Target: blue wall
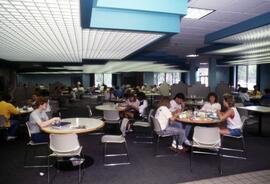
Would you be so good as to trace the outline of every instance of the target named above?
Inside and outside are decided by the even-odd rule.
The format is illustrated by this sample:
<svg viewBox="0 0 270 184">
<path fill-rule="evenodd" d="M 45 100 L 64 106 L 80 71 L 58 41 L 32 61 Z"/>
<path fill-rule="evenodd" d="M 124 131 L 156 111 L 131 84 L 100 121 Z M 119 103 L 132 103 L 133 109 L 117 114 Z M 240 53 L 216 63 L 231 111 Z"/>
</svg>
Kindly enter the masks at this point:
<svg viewBox="0 0 270 184">
<path fill-rule="evenodd" d="M 222 81 L 226 82 L 224 83 L 229 83 L 229 67 L 218 67 L 217 65 L 216 70 L 216 84 L 218 84 Z"/>
<path fill-rule="evenodd" d="M 270 64 L 263 64 L 262 66 L 261 64 L 260 70 L 261 68 L 260 77 L 260 89 L 262 93 L 265 88 L 270 88 Z"/>
</svg>

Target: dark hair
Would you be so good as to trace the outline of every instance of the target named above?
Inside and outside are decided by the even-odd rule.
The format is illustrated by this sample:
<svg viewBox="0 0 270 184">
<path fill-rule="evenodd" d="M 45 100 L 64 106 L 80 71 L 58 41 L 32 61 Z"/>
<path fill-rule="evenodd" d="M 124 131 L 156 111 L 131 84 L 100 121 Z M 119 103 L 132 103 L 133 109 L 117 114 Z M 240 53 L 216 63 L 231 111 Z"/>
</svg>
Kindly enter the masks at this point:
<svg viewBox="0 0 270 184">
<path fill-rule="evenodd" d="M 35 106 L 36 106 L 37 109 L 39 106 L 45 104 L 43 103 L 48 103 L 48 98 L 40 96 L 40 97 L 37 98 Z"/>
<path fill-rule="evenodd" d="M 212 92 L 210 92 L 207 97 L 207 101 L 209 101 L 210 97 L 213 96 L 215 97 L 215 103 L 219 102 L 218 101 L 218 97 L 216 93 Z"/>
<path fill-rule="evenodd" d="M 241 87 L 239 91 L 243 93 L 247 93 L 248 92 L 248 88 L 243 88 Z"/>
<path fill-rule="evenodd" d="M 175 100 L 177 98 L 185 100 L 183 99 L 185 99 L 185 95 L 182 93 L 177 93 L 174 98 Z"/>
<path fill-rule="evenodd" d="M 3 94 L 2 96 L 2 100 L 6 102 L 10 102 L 12 98 L 11 95 L 6 93 L 7 94 Z"/>
<path fill-rule="evenodd" d="M 146 96 L 144 92 L 138 92 L 137 95 L 138 99 L 141 100 L 145 100 L 146 98 Z"/>
<path fill-rule="evenodd" d="M 223 99 L 228 103 L 229 107 L 234 107 L 235 102 L 234 99 L 233 95 L 227 93 L 223 95 Z"/>
<path fill-rule="evenodd" d="M 158 107 L 165 106 L 168 108 L 170 108 L 170 101 L 169 97 L 163 97 L 160 101 L 158 105 Z"/>
</svg>

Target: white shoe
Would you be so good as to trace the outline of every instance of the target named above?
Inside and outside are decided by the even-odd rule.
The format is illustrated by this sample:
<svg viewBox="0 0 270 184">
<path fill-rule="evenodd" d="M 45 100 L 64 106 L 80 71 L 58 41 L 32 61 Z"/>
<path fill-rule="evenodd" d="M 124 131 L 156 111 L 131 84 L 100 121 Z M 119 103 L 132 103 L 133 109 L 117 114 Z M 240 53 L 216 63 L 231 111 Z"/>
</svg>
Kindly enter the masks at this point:
<svg viewBox="0 0 270 184">
<path fill-rule="evenodd" d="M 17 138 L 16 136 L 7 136 L 6 140 L 8 141 L 13 140 Z"/>
<path fill-rule="evenodd" d="M 175 140 L 175 143 L 173 140 L 173 144 L 172 142 L 171 147 L 177 149 L 182 150 L 183 148 L 183 146 L 182 145 L 178 145 L 178 148 Z"/>
<path fill-rule="evenodd" d="M 191 143 L 187 138 L 184 142 L 185 145 L 190 146 L 191 146 Z"/>
<path fill-rule="evenodd" d="M 176 149 L 182 150 L 185 148 L 181 145 L 178 145 L 178 148 Z"/>
</svg>

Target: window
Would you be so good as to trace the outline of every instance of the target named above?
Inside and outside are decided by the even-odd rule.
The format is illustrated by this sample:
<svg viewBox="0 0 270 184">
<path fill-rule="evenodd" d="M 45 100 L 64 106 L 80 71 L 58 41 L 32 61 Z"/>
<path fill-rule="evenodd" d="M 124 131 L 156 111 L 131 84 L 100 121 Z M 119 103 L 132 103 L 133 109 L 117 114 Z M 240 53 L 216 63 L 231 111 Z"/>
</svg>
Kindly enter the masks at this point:
<svg viewBox="0 0 270 184">
<path fill-rule="evenodd" d="M 108 87 L 112 87 L 112 74 L 95 74 L 95 86 L 101 85 L 104 84 L 108 86 Z"/>
<path fill-rule="evenodd" d="M 242 87 L 246 87 L 250 90 L 252 90 L 254 85 L 256 85 L 257 75 L 257 65 L 246 65 L 244 66 L 238 66 L 238 70 L 237 75 L 238 79 L 237 84 L 238 84 Z"/>
<path fill-rule="evenodd" d="M 161 82 L 162 84 L 164 80 L 165 81 L 169 84 L 171 85 L 175 83 L 178 83 L 181 79 L 181 74 L 180 72 L 177 72 L 173 73 L 154 73 L 154 83 L 157 85 L 161 84 Z"/>
<path fill-rule="evenodd" d="M 196 80 L 197 82 L 201 82 L 201 84 L 205 84 L 206 88 L 208 85 L 208 68 L 199 68 L 197 72 L 196 73 Z"/>
</svg>

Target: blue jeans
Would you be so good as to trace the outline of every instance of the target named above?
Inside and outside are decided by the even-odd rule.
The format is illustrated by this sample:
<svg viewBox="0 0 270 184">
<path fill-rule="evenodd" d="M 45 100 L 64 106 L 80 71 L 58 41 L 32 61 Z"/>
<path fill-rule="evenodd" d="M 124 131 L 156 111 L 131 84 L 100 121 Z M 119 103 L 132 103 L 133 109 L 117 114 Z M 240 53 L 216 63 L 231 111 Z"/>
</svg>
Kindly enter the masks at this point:
<svg viewBox="0 0 270 184">
<path fill-rule="evenodd" d="M 177 123 L 172 123 L 174 124 L 171 124 L 163 130 L 163 133 L 166 135 L 170 135 L 174 137 L 174 140 L 179 144 L 177 145 L 182 145 L 184 141 L 185 131 L 177 125 L 175 124 Z"/>
<path fill-rule="evenodd" d="M 35 143 L 40 143 L 49 142 L 49 135 L 46 133 L 34 133 L 36 134 L 31 134 L 31 140 Z"/>
<path fill-rule="evenodd" d="M 18 121 L 11 119 L 10 120 L 11 125 L 8 129 L 8 134 L 7 132 L 8 136 L 16 136 L 17 130 L 19 126 L 19 125 Z"/>
<path fill-rule="evenodd" d="M 177 122 L 173 123 L 176 125 L 174 126 L 180 127 L 178 128 L 184 129 L 185 132 L 184 137 L 184 141 L 188 140 L 187 136 L 188 137 L 189 136 L 192 126 L 190 125 L 185 125 L 181 123 Z"/>
</svg>

